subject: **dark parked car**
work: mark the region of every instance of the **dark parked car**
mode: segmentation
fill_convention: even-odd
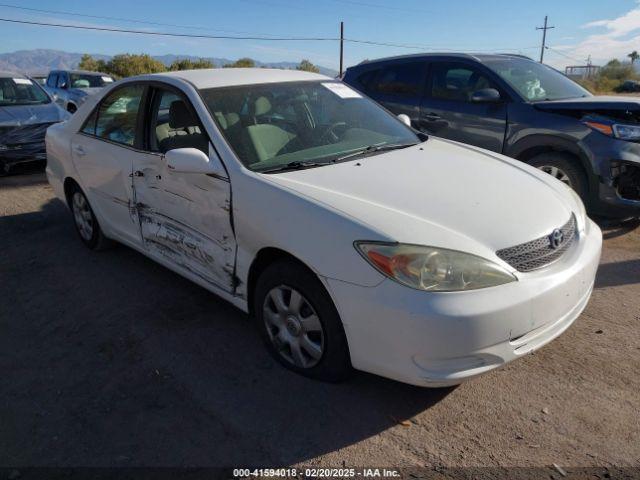
[[[35,82],[25,76],[14,73],[8,73],[0,72],[0,175],[6,174],[12,166],[21,163],[46,160],[46,154],[44,141],[46,129],[52,124],[66,119],[70,116],[54,103],[44,89]]]
[[[640,81],[632,80],[626,80],[618,87],[617,91],[622,92],[640,92]]]
[[[522,56],[511,55],[419,54],[364,62],[347,70],[343,80],[377,101],[396,114],[407,114],[414,128],[430,134],[473,145],[519,159],[543,170],[575,189],[593,214],[622,217],[640,214],[640,97],[594,96],[558,71]]]
[[[86,100],[90,96],[99,92],[107,85],[115,80],[109,75],[104,73],[76,70],[54,70],[49,73],[46,83],[45,88],[53,97],[56,102],[64,109],[73,114]]]

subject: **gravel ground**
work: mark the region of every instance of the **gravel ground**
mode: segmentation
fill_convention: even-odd
[[[347,383],[331,385],[304,379],[277,366],[267,354],[248,317],[220,299],[122,245],[103,253],[90,252],[78,241],[65,206],[54,198],[42,172],[34,171],[0,180],[0,466],[255,466],[278,465],[368,466],[561,466],[640,467],[640,230],[638,221],[605,230],[605,245],[595,291],[586,311],[565,334],[538,352],[458,388],[434,390],[417,388],[360,373]]]

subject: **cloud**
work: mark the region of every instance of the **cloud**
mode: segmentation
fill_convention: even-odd
[[[599,27],[605,27],[608,31],[607,36],[615,38],[620,37],[640,29],[640,6],[639,6],[619,17],[611,20],[599,20],[590,22],[582,26],[582,28],[587,29]]]
[[[640,50],[640,1],[635,7],[617,18],[596,20],[582,25],[582,29],[604,29],[604,32],[588,35],[584,40],[572,45],[552,45],[549,54],[549,63],[558,67],[569,65],[585,64],[589,56],[594,64],[603,65],[611,59],[616,58],[624,60],[631,51]]]

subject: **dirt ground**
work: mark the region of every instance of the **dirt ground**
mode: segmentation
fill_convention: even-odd
[[[32,171],[0,180],[0,466],[256,466],[281,465],[364,466],[561,466],[640,466],[640,232],[638,221],[604,230],[605,244],[595,291],[586,311],[565,334],[538,352],[458,388],[434,390],[416,388],[366,374],[356,374],[350,382],[334,385],[308,380],[282,369],[269,357],[249,319],[224,301],[122,245],[100,254],[86,250],[76,236],[68,210],[54,197],[41,171]]]

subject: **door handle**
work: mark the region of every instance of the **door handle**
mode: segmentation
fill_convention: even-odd
[[[436,113],[432,112],[425,114],[424,118],[428,121],[435,121],[440,120],[443,118],[441,116]]]
[[[138,170],[137,170],[133,172],[133,176],[136,177],[144,177],[144,173],[142,171]]]
[[[84,156],[86,153],[83,147],[79,145],[75,145],[73,149],[74,153],[79,156]]]

